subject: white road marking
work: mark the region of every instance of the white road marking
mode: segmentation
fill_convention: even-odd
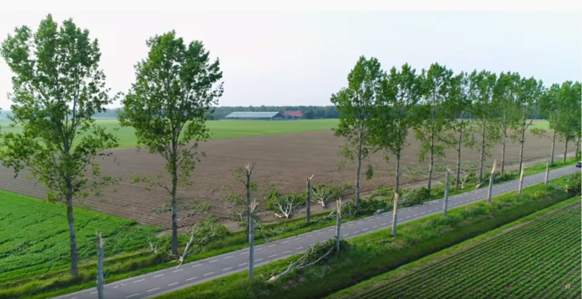
[[[385,223],[380,224],[383,226],[387,225],[386,221]]]
[[[304,247],[300,247],[296,248],[296,250],[299,250],[303,248]]]
[[[138,280],[132,282],[134,283],[137,283],[145,280],[146,279],[142,279]]]
[[[244,266],[248,263],[243,263],[238,265],[240,268],[240,266]]]
[[[286,241],[282,242],[282,244],[285,244],[289,242],[290,241]]]
[[[223,271],[227,271],[233,268],[234,267],[230,267],[223,269]]]
[[[225,259],[228,259],[234,257],[232,256],[229,256],[225,257]]]
[[[374,227],[373,225],[373,228],[377,228],[378,226],[379,225],[375,225]]]
[[[312,243],[308,245],[310,247],[316,244],[314,243]]]
[[[369,228],[364,228],[363,231],[365,231],[369,230]]]
[[[96,294],[98,292],[92,292],[89,294]]]
[[[269,247],[273,247],[277,245],[275,244],[271,245],[267,246]]]
[[[151,292],[159,289],[159,287],[156,288],[152,289],[151,289],[146,292]]]
[[[290,253],[292,252],[290,251],[287,251],[283,252],[283,254]]]
[[[177,269],[179,270],[171,271],[174,273],[182,271],[184,269]]]
[[[361,231],[357,230],[359,231],[352,232],[355,234],[359,233]]]
[[[161,274],[153,276],[153,278],[155,278],[159,277],[164,276],[164,274]]]
[[[314,235],[312,234],[308,234],[310,235],[306,235],[306,237],[310,237]]]
[[[213,261],[209,261],[209,263],[213,263],[219,261],[217,260],[211,260]]]
[[[194,277],[186,279],[186,281],[188,281],[196,279],[198,277]]]
[[[134,297],[139,295],[141,293],[137,293],[135,294],[133,294],[131,295],[125,297],[128,298]]]
[[[352,223],[353,224],[349,224],[346,226],[352,226],[354,224]]]
[[[414,214],[413,217],[417,217],[418,215],[419,214]]]
[[[271,257],[269,258],[277,256],[277,254],[274,254],[268,257]]]
[[[77,299],[77,297],[71,297],[73,298],[69,298],[72,299]]]
[[[214,274],[214,272],[210,272],[205,274],[202,276],[206,276]]]
[[[258,258],[260,259],[255,259],[255,262],[257,262],[263,259],[264,258]]]
[[[177,284],[180,282],[177,282],[169,284],[166,286],[172,286]]]
[[[201,266],[201,264],[197,264],[192,266],[193,268],[196,267]]]
[[[116,286],[114,286],[114,288],[118,288],[120,286],[118,285]],[[71,299],[75,299],[76,297],[75,298],[71,298]]]
[[[262,247],[260,248],[256,248],[255,251],[258,251],[264,249]]]
[[[250,253],[247,251],[243,252],[239,255],[244,255]]]

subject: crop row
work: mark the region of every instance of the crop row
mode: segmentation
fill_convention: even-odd
[[[422,269],[367,293],[361,298],[385,298],[389,297],[402,298],[455,298],[520,297],[527,293],[527,297],[554,298],[569,297],[575,294],[580,295],[580,202],[572,207],[559,210],[534,220],[530,223],[500,235],[481,244],[476,245],[445,260]],[[566,281],[570,282],[568,288],[565,287]]]

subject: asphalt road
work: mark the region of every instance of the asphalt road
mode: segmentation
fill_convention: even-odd
[[[104,298],[108,299],[141,298],[151,298],[180,289],[248,269],[248,248],[178,266],[111,283],[104,286]],[[335,227],[330,227],[260,245],[255,247],[255,267],[259,266],[303,252],[309,247],[318,243],[335,237]],[[392,222],[392,211],[355,221],[346,222],[342,226],[342,237],[346,239],[390,227]],[[443,199],[423,203],[425,204],[399,209],[398,216],[398,222],[402,223],[437,213],[442,213],[443,205]],[[473,191],[449,197],[449,209],[465,205],[486,199],[487,195],[487,187]],[[96,287],[58,297],[60,299],[74,299],[97,298]],[[518,180],[494,185],[493,190],[494,196],[517,190],[518,186]],[[551,171],[550,179],[570,174],[581,170],[572,165]],[[543,182],[545,173],[524,177],[524,187]]]

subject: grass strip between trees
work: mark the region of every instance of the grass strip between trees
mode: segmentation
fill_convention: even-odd
[[[350,239],[348,249],[330,258],[327,263],[296,271],[273,283],[266,282],[272,275],[282,272],[297,256],[275,262],[255,269],[255,280],[251,285],[247,281],[247,270],[157,297],[159,298],[320,298],[382,273],[395,269],[401,266],[454,245],[568,199],[574,195],[562,189],[569,179],[574,178],[580,179],[579,173],[569,176],[552,180],[550,187],[540,184],[525,188],[521,196],[515,192],[495,197],[490,205],[483,201],[450,210],[447,218],[440,215],[431,215],[421,219],[405,223],[399,226],[399,235],[395,237],[386,229]]]

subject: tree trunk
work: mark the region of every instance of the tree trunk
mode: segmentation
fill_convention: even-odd
[[[178,180],[176,167],[172,171],[172,190],[171,194],[172,200],[171,198],[172,212],[171,210],[172,216],[172,253],[174,256],[178,256],[178,233],[177,228],[178,230],[177,219],[177,184]]]
[[[523,129],[521,133],[521,139],[519,140],[520,144],[520,150],[519,163],[520,167],[523,167],[523,158],[524,152],[525,134],[525,130],[527,129]]]
[[[310,210],[311,204],[311,181],[309,177],[307,179],[307,194],[306,209],[307,207],[306,214],[306,221],[309,225],[311,216]]]
[[[397,235],[397,219],[398,209],[399,199],[399,195],[400,194],[396,193],[394,195],[393,219],[392,228],[392,235],[395,236]]]
[[[336,227],[336,249],[338,253],[340,252],[340,248],[341,232],[341,220],[342,222],[341,213],[341,200],[338,200],[337,203],[337,208]]]
[[[103,267],[104,253],[102,241],[101,234],[97,234],[98,259],[97,270],[98,270],[97,281],[97,287],[98,299],[103,299],[103,288],[104,282]]]
[[[246,176],[246,185],[245,183],[246,191],[247,211],[247,218],[246,235],[249,242],[250,242],[249,235],[250,237],[251,225],[251,209],[250,204],[251,206],[250,186],[250,176],[248,173]]]
[[[566,138],[565,143],[564,151],[563,160],[564,164],[567,160],[567,150],[568,146],[569,138]]]
[[[429,172],[427,188],[428,189],[429,197],[431,194],[432,177],[433,173],[434,157],[433,153],[434,147],[434,141],[431,141],[430,155],[430,159]],[[433,139],[432,136],[431,139]]]
[[[488,196],[487,200],[488,204],[491,204],[492,200],[492,192],[494,181],[494,173],[492,173],[490,177],[488,189]]]
[[[517,192],[518,194],[522,194],[520,193],[523,192],[523,177],[525,170],[525,166],[524,168],[522,163],[521,165],[521,171],[519,175],[519,188]]]
[[[504,173],[505,159],[506,152],[507,134],[507,129],[504,129],[503,132],[502,150],[502,157],[501,168],[500,173]]]
[[[484,163],[486,144],[486,138],[485,140],[486,128],[485,123],[483,123],[483,125],[481,135],[481,149],[480,158],[479,177],[479,184],[482,184],[483,182],[483,175]]]
[[[398,153],[396,157],[396,178],[395,193],[397,193],[399,192],[400,180],[400,153]]]
[[[545,182],[544,180],[545,185],[548,185],[549,179],[550,164],[552,163],[548,162],[547,163],[545,175]]]
[[[580,145],[581,141],[580,138],[577,138],[576,141],[576,145],[575,158],[578,159],[579,157],[578,152],[579,154],[580,149]]]
[[[357,172],[356,183],[356,203],[355,201],[356,211],[359,207],[360,193],[360,181],[361,163],[362,163],[361,158],[358,158]]]
[[[78,260],[76,242],[76,237],[74,220],[73,207],[73,188],[70,182],[66,184],[68,185],[66,197],[67,205],[67,214],[69,227],[70,241],[70,246],[71,268],[71,275],[75,277],[78,275]]]
[[[461,156],[462,138],[462,130],[461,128],[459,139],[457,153],[457,171],[456,178],[455,189],[457,190],[459,189],[461,165]]]
[[[254,274],[254,220],[251,216],[250,220],[250,224],[249,237],[248,235],[250,245],[249,248],[249,281],[253,280]]]
[[[450,175],[449,171],[447,171],[446,178],[445,194],[444,199],[443,212],[443,216],[447,216],[448,202],[449,195],[450,181]]]
[[[552,138],[551,152],[550,161],[550,165],[553,165],[554,163],[555,147],[556,135],[557,135],[555,130],[554,130]]]

